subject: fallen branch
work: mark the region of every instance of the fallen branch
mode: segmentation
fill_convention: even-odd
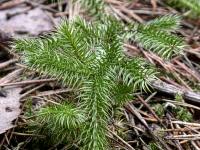
[[[153,88],[164,93],[168,93],[167,94],[175,96],[177,94],[181,95],[181,96],[189,102],[194,103],[194,102],[200,104],[200,93],[195,93],[195,92],[184,89],[179,88],[175,86],[164,82],[160,80],[155,80],[150,83],[152,87]]]

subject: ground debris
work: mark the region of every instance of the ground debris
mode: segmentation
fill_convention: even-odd
[[[9,129],[14,127],[14,125],[12,123],[13,120],[17,119],[21,111],[20,108],[20,94],[21,88],[16,88],[12,87],[14,88],[4,89],[6,90],[1,90],[0,93],[3,92],[4,94],[5,95],[0,95],[0,128],[0,134],[4,133],[5,132]]]
[[[38,35],[43,32],[51,30],[53,27],[53,26],[50,19],[46,13],[41,9],[40,8],[37,8],[30,10],[25,13],[21,12],[21,13],[17,10],[13,12],[12,13],[7,10],[3,11],[0,12],[0,14],[2,17],[0,19],[1,26],[1,30],[6,31],[13,35],[14,36],[18,35],[17,36],[26,34],[33,35]],[[29,9],[30,8],[24,7],[26,8],[21,8],[25,10],[25,11]],[[13,8],[11,9],[15,9],[17,8]],[[9,15],[9,19],[8,17]]]

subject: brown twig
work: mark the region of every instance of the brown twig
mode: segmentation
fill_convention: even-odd
[[[137,108],[134,108],[136,107],[130,104],[128,104],[128,105],[124,107],[128,110],[138,118],[142,124],[146,127],[148,132],[152,137],[155,141],[156,142],[160,144],[160,146],[161,144],[163,148],[167,150],[171,150],[171,148],[159,137],[154,134],[149,127],[147,123],[139,113],[138,114]]]
[[[18,61],[17,59],[12,59],[5,62],[1,63],[0,64],[0,69],[2,69],[10,65],[11,64],[12,64]]]
[[[6,83],[0,84],[0,87],[11,86],[19,86],[33,84],[37,84],[46,83],[47,81],[47,83],[56,81],[56,79],[42,79],[38,80],[30,80],[18,82],[10,83]]]
[[[151,94],[145,101],[146,102],[147,102],[157,94],[157,92],[155,92]],[[142,103],[138,109],[140,109],[144,106],[143,105]]]
[[[36,96],[44,96],[57,94],[69,92],[73,90],[74,89],[68,88],[64,89],[52,90],[38,93]]]
[[[10,73],[4,77],[0,79],[0,83],[4,84],[9,82],[15,79],[16,78],[22,73],[23,69],[23,68],[16,70]]]
[[[119,136],[114,132],[109,129],[107,129],[112,135],[123,143],[128,149],[129,150],[136,150],[134,148],[125,141]]]
[[[192,130],[186,127],[183,128],[179,128],[167,129],[162,129],[158,131],[160,132],[185,132],[190,131]],[[200,128],[200,127],[193,127],[193,129],[199,130]]]
[[[25,99],[24,98],[28,95],[32,93],[38,89],[44,86],[46,84],[43,84],[39,85],[32,89],[28,91],[20,96],[21,102],[25,100]],[[24,100],[22,100],[23,98]]]
[[[162,121],[161,120],[152,109],[146,102],[142,97],[138,96],[137,95],[138,98],[142,103],[151,113],[162,125]]]
[[[192,123],[180,121],[172,121],[172,123],[177,124],[183,125],[187,125],[196,127],[200,127],[200,124],[198,123]]]
[[[9,1],[0,5],[0,10],[8,9],[16,6],[25,2],[25,0],[13,0]]]
[[[178,135],[170,136],[166,136],[165,139],[172,140],[176,139],[177,140],[200,140],[200,134],[186,135],[182,134],[184,135]]]

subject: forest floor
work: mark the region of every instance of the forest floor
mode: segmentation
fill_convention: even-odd
[[[159,149],[160,146],[171,147],[168,149],[189,150],[200,150],[200,96],[199,92],[200,88],[200,19],[191,19],[183,16],[181,29],[178,30],[178,35],[184,38],[189,46],[182,55],[175,57],[170,61],[166,61],[152,52],[145,51],[132,43],[124,43],[127,55],[132,56],[138,55],[145,58],[149,62],[156,66],[160,72],[159,81],[151,85],[155,89],[150,93],[134,93],[136,98],[124,106],[122,117],[117,120],[113,120],[113,123],[109,126],[110,132],[109,136],[115,149]],[[80,7],[79,3],[72,4],[71,0],[67,1],[50,3],[48,0],[0,0],[0,105],[0,149],[29,149],[31,139],[36,137],[41,139],[43,135],[34,135],[26,131],[28,116],[48,103],[56,103],[70,95],[70,89],[58,84],[55,79],[41,75],[36,72],[30,70],[20,62],[19,56],[12,51],[12,43],[14,38],[37,37],[46,34],[54,30],[54,27],[59,24],[61,18],[67,18],[71,19],[76,16],[79,15],[88,17]],[[161,1],[152,0],[147,1],[137,0],[133,1],[105,0],[112,8],[117,18],[126,22],[135,22],[144,23],[156,17],[171,13],[182,15],[179,11],[166,5]],[[64,146],[52,145],[49,149],[68,149]]]

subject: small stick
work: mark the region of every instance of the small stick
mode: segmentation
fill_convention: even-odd
[[[119,140],[130,150],[136,150],[134,148],[125,141],[119,136],[114,132],[109,129],[107,129],[111,134]]]
[[[36,96],[44,96],[57,94],[69,92],[73,90],[74,89],[68,88],[67,88],[65,89],[51,90],[43,92],[38,93]]]
[[[144,117],[143,116],[144,120],[145,120],[149,122],[159,123],[158,122],[158,120],[154,118]]]
[[[43,83],[56,81],[56,79],[42,79],[38,80],[30,80],[18,82],[12,83],[8,83],[0,84],[0,87],[11,86],[19,86],[33,84],[38,84]]]
[[[55,17],[59,17],[69,15],[69,12],[65,12],[67,11],[63,12],[59,12],[54,14],[53,16]]]
[[[35,98],[43,100],[51,103],[57,105],[61,105],[61,104],[56,102],[49,99],[43,98],[36,96],[32,96],[30,97]]]
[[[200,75],[198,74],[196,74],[198,73],[193,70],[189,68],[184,64],[176,60],[175,61],[176,65],[177,64],[187,72],[193,76],[197,81],[200,81]]]
[[[140,113],[139,114],[137,108],[134,108],[136,107],[130,104],[128,104],[128,105],[124,107],[137,117],[146,128],[150,130],[150,128],[149,128],[147,123],[143,118]]]
[[[159,137],[154,134],[149,127],[147,123],[140,114],[140,112],[139,114],[137,108],[134,107],[136,106],[134,106],[129,103],[127,106],[124,107],[128,110],[138,118],[142,124],[146,127],[148,132],[152,137],[155,141],[155,142],[159,142],[162,146],[163,148],[167,150],[171,150],[171,148]]]
[[[108,3],[116,5],[122,5],[124,3],[120,1],[114,1],[116,0],[112,1],[114,0],[105,0],[106,3]]]
[[[35,91],[45,85],[46,84],[42,84],[38,86],[37,86],[34,88],[21,95],[20,98],[21,99],[22,99],[31,93]],[[23,100],[21,100],[21,101],[22,101]]]
[[[187,84],[180,76],[179,74],[182,74],[182,76],[183,76],[187,78],[190,80],[191,78],[187,74],[183,75],[183,72],[175,68],[175,69],[178,72],[177,74],[176,72],[173,72],[172,75],[179,81],[182,83],[182,85],[184,85],[186,89],[187,88],[188,90],[192,90]],[[180,73],[178,74],[178,73]]]
[[[187,135],[183,134],[184,135],[180,135],[168,136],[164,138],[172,140],[174,139],[183,140],[181,139],[185,140],[187,139],[188,140],[199,140],[200,138],[200,134]]]
[[[191,143],[195,149],[196,150],[200,150],[199,143],[199,141],[191,141]],[[192,129],[188,132],[192,134],[193,134],[192,131],[193,131],[198,134],[199,134],[199,130],[198,132],[196,129],[186,126],[190,129]]]
[[[200,124],[198,123],[192,123],[180,121],[172,121],[172,123],[176,124],[187,125],[191,126],[200,127]]]
[[[196,143],[194,141],[190,141],[191,145],[193,145],[196,150],[199,150],[197,147]],[[188,142],[188,140],[184,140],[180,142],[180,144],[184,144],[184,143]],[[177,124],[174,125],[178,128],[179,128],[181,127]],[[186,135],[185,131],[183,134]],[[192,128],[186,127],[189,129],[190,129]]]
[[[142,129],[132,124],[125,124],[139,131],[144,133],[145,131]]]
[[[180,144],[182,145],[188,142],[188,140],[184,140],[180,141]]]
[[[0,5],[0,10],[8,9],[16,6],[25,2],[25,0],[11,0],[13,1],[9,1]]]
[[[157,131],[161,132],[184,132],[191,131],[191,129],[185,127],[183,128],[167,129],[159,130]],[[200,127],[195,127],[192,129],[196,129],[196,130],[200,129]]]
[[[116,146],[120,147],[121,147],[121,148],[126,150],[126,147],[125,149],[124,144],[115,138],[110,134],[106,134],[107,137],[111,139],[114,143],[115,145],[114,146],[118,145]]]
[[[26,133],[12,132],[13,135],[26,136],[32,136],[44,138],[46,137],[44,135],[30,134]]]
[[[162,125],[162,121],[160,119],[156,114],[146,102],[147,101],[143,101],[145,100],[141,97],[139,96],[137,96],[138,98],[143,104],[151,113]]]
[[[144,20],[139,16],[132,11],[131,11],[124,7],[120,6],[121,7],[118,7],[121,11],[126,13],[131,17],[140,23],[144,23]]]
[[[140,138],[140,135],[137,129],[136,131],[136,128],[133,128],[134,132],[135,130],[136,135],[139,139],[142,144],[147,148],[148,148],[148,146],[144,141],[142,138],[141,136]],[[129,118],[127,119],[131,124],[132,126],[136,126],[135,123],[134,116],[130,114],[126,116]],[[139,143],[140,142],[137,142],[137,146]],[[125,110],[125,114],[128,114],[126,112]]]
[[[193,141],[191,141],[191,143],[195,149],[196,150],[200,150],[200,149],[197,144]]]
[[[149,114],[143,111],[138,109],[138,112],[148,118],[153,118],[152,115]],[[155,120],[156,120],[156,119],[155,118]]]
[[[4,77],[0,79],[0,83],[3,83],[4,84],[9,82],[16,78],[22,73],[23,69],[23,68],[16,70],[10,73]]]
[[[12,59],[5,62],[1,63],[0,64],[0,69],[2,69],[10,65],[11,64],[12,64],[18,61],[17,59]]]
[[[120,10],[111,6],[110,7],[113,11],[113,13],[118,15],[122,20],[124,20],[129,23],[133,21],[132,20],[121,12]]]
[[[147,102],[157,94],[157,92],[155,92],[151,94],[145,101],[146,102]],[[143,105],[142,103],[138,109],[140,109],[144,106]]]
[[[200,110],[200,107],[190,104],[185,103],[172,100],[162,99],[161,101],[169,102],[174,104],[177,105],[191,108],[198,110]]]
[[[174,129],[174,127],[171,121],[173,120],[171,120],[172,116],[170,114],[166,116],[168,119],[168,121],[172,129]],[[183,150],[183,149],[179,141],[178,140],[174,140],[175,145],[176,145],[179,150]],[[176,133],[173,132],[173,134],[171,133],[169,133],[170,136],[174,136],[172,135]]]

